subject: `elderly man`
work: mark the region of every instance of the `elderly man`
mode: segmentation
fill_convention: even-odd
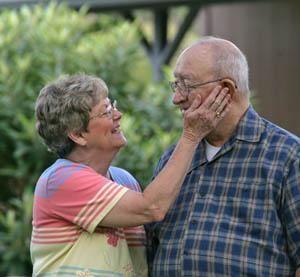
[[[174,73],[175,81],[170,83],[173,93],[173,101],[183,112],[189,108],[194,98],[199,94],[204,102],[215,86],[220,85],[228,88],[232,101],[232,106],[229,112],[198,146],[178,197],[169,211],[163,221],[148,225],[148,260],[152,276],[299,276],[300,258],[300,139],[256,114],[249,100],[250,93],[248,85],[248,65],[245,56],[234,44],[226,40],[212,37],[205,37],[187,49],[179,56]],[[174,148],[172,146],[160,159],[155,175],[160,172],[168,160]]]

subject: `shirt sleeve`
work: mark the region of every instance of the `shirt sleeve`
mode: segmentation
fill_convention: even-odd
[[[73,172],[65,179],[58,189],[54,184],[58,184],[56,180],[61,174],[57,173],[54,177],[49,179],[48,190],[55,189],[51,198],[51,213],[62,219],[71,222],[92,233],[96,227],[128,190],[128,189],[106,178],[89,168],[85,167]]]
[[[300,163],[299,159],[291,165],[291,166],[284,185],[283,204],[283,216],[282,216],[286,230],[288,244],[288,248],[289,254],[294,265],[299,268],[300,266]]]
[[[127,171],[121,168],[111,166],[109,169],[109,171],[111,175],[113,180],[119,184],[120,184],[130,189],[135,191],[140,192],[142,191],[140,186],[137,180]]]

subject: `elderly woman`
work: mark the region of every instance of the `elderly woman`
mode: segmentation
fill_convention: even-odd
[[[183,131],[172,157],[163,170],[147,187],[143,192],[139,192],[137,183],[129,173],[121,169],[110,167],[112,161],[120,149],[127,144],[120,126],[122,114],[108,98],[108,90],[104,82],[98,78],[82,74],[62,78],[44,87],[41,91],[36,104],[37,130],[50,150],[58,155],[59,159],[42,174],[37,183],[35,192],[33,212],[33,227],[31,243],[31,255],[33,263],[33,275],[66,276],[147,276],[147,268],[143,241],[144,231],[140,225],[163,219],[179,190],[184,176],[189,166],[198,143],[222,118],[228,110],[229,97],[226,90],[217,86],[203,104],[198,97],[189,109],[184,112],[184,124]]]

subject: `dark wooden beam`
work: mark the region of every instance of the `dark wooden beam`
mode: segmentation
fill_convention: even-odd
[[[173,6],[203,5],[221,3],[245,2],[249,2],[249,0],[56,0],[56,3],[67,3],[71,7],[77,9],[84,5],[88,6],[92,10],[98,11],[127,10],[134,9],[157,8],[165,8]],[[0,8],[18,8],[23,5],[48,4],[51,0],[0,0]],[[251,2],[261,1],[263,0],[251,0]]]
[[[150,54],[150,59],[152,63],[153,72],[153,76],[155,80],[159,80],[163,77],[162,66],[169,64],[174,54],[178,48],[184,37],[197,15],[200,9],[199,5],[195,6],[189,7],[189,10],[182,21],[174,38],[168,38],[168,10],[154,10],[155,20],[154,19],[155,31],[154,46]]]
[[[179,27],[177,34],[175,36],[172,41],[170,41],[161,54],[161,59],[163,64],[169,64],[170,61],[179,46],[179,45],[184,37],[185,34],[188,30],[192,24],[196,17],[201,7],[199,6],[191,6],[183,21]]]
[[[152,50],[152,45],[149,41],[144,34],[143,30],[141,28],[137,27],[138,28],[137,32],[138,31],[142,45],[143,45],[148,55],[150,56],[151,48]],[[131,11],[127,11],[125,12],[121,12],[122,16],[127,20],[133,22],[135,19],[135,17]]]
[[[154,39],[153,46],[152,50],[150,54],[150,58],[152,63],[153,72],[153,76],[155,80],[157,80],[161,79],[163,75],[162,70],[162,59],[160,58],[161,54],[165,48],[168,43],[168,9],[155,9],[154,11],[153,9],[154,21]]]

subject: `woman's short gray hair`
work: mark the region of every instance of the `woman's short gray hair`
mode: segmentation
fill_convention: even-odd
[[[38,133],[43,139],[49,150],[55,153],[62,158],[66,157],[73,150],[74,142],[67,136],[71,132],[76,132],[78,133],[86,131],[89,122],[90,112],[93,107],[98,104],[100,100],[106,98],[108,94],[108,89],[104,81],[96,77],[83,74],[75,74],[77,75],[66,76],[62,77],[55,81],[47,85],[41,90],[36,102],[35,110],[37,122],[36,126]]]

